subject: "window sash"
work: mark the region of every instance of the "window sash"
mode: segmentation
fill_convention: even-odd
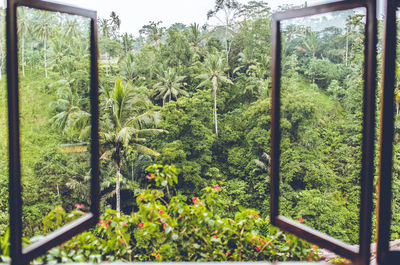
[[[374,162],[375,112],[376,68],[377,24],[376,13],[376,0],[365,0],[351,1],[347,0],[281,12],[274,14],[272,20],[272,97],[271,136],[271,169],[270,218],[272,224],[301,238],[337,253],[342,256],[352,260],[355,264],[369,264],[370,254],[372,198],[373,194]],[[363,109],[362,152],[360,208],[360,218],[359,247],[357,248],[302,224],[301,224],[279,214],[280,178],[280,142],[281,138],[280,127],[280,96],[281,62],[281,37],[280,22],[284,20],[320,14],[329,12],[349,10],[356,8],[366,8],[366,17],[364,51],[364,66]]]
[[[50,249],[69,239],[75,235],[89,228],[97,223],[99,218],[99,193],[100,189],[99,180],[99,132],[98,60],[97,21],[97,12],[72,6],[49,1],[37,0],[7,0],[6,17],[7,74],[8,119],[9,139],[9,207],[10,229],[10,248],[11,264],[29,264],[30,261],[44,254]],[[28,7],[46,11],[63,13],[85,17],[90,19],[90,75],[91,135],[91,199],[90,212],[79,219],[72,222],[48,235],[41,240],[27,247],[22,248],[22,212],[20,146],[19,112],[18,51],[17,18],[17,7]]]

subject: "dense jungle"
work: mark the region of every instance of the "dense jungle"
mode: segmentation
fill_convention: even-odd
[[[242,4],[234,0],[218,1],[205,16],[219,19],[219,25],[174,24],[166,28],[161,21],[149,21],[136,35],[120,32],[121,19],[113,11],[108,18],[99,18],[100,122],[101,208],[103,215],[97,226],[39,258],[38,263],[65,262],[137,261],[252,260],[319,260],[317,247],[268,225],[269,203],[271,103],[271,8],[264,1],[252,1]],[[300,19],[287,20],[281,24],[282,38],[281,119],[281,211],[284,215],[350,244],[358,244],[358,231],[361,158],[365,9],[356,9]],[[23,198],[23,218],[25,243],[35,242],[46,234],[87,213],[90,205],[90,82],[89,21],[79,17],[18,7],[21,146]],[[2,260],[7,261],[8,193],[8,144],[5,57],[5,36],[3,23],[0,35],[0,101],[0,234],[2,238]],[[396,87],[394,158],[394,190],[392,240],[400,238],[400,167],[399,118],[400,91]],[[295,6],[281,6],[281,11]],[[4,22],[4,9],[0,18]]]

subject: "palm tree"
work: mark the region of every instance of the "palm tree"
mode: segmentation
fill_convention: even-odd
[[[52,84],[52,86],[59,86],[57,94],[58,99],[55,101],[50,103],[50,106],[55,109],[56,113],[50,120],[53,126],[57,127],[64,131],[71,128],[71,117],[73,113],[80,111],[79,104],[79,97],[71,91],[70,83],[66,80],[61,80]]]
[[[99,19],[99,27],[103,37],[107,39],[110,37],[110,29],[111,31],[110,23],[108,19]]]
[[[214,116],[215,132],[218,137],[217,107],[217,98],[218,84],[221,83],[233,84],[229,77],[225,74],[225,70],[227,70],[225,58],[220,54],[216,53],[217,54],[209,54],[206,58],[202,67],[202,73],[195,77],[202,80],[202,81],[197,88],[203,87],[207,87],[212,86],[212,93],[214,100],[213,114]]]
[[[123,84],[121,80],[117,80],[113,89],[105,88],[103,95],[103,105],[105,113],[103,124],[103,129],[101,135],[103,146],[107,151],[101,156],[104,158],[110,155],[116,170],[116,210],[120,212],[120,182],[123,151],[129,147],[136,149],[137,152],[156,156],[159,155],[157,152],[143,145],[146,141],[146,137],[158,134],[166,131],[161,129],[147,128],[151,125],[156,125],[159,120],[158,114],[150,111],[148,100],[145,96],[141,94],[139,89],[135,89],[127,84]]]
[[[197,56],[199,54],[200,50],[200,42],[201,42],[203,38],[200,28],[199,24],[195,23],[190,25],[187,35],[187,38],[189,42],[192,47],[195,56]]]
[[[21,59],[22,73],[25,78],[25,35],[28,30],[28,26],[29,24],[28,22],[29,18],[25,8],[19,8],[18,11],[18,30],[21,35]]]
[[[162,66],[159,70],[157,75],[158,81],[154,86],[157,94],[156,99],[161,99],[162,97],[163,103],[163,107],[168,99],[169,102],[173,98],[177,99],[181,95],[186,96],[190,96],[188,92],[181,88],[184,85],[183,80],[187,77],[183,76],[179,76],[175,69],[171,68],[165,69]]]
[[[46,79],[48,77],[47,68],[47,41],[52,32],[52,30],[54,27],[55,17],[50,12],[42,11],[41,11],[38,19],[35,19],[36,23],[33,28],[34,33],[36,33],[36,35],[39,39],[43,40],[44,48],[44,57],[45,75]]]

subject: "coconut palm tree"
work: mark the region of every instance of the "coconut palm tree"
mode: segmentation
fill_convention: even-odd
[[[182,95],[188,97],[189,93],[182,88],[185,83],[182,81],[187,77],[183,76],[179,76],[176,70],[173,68],[164,69],[163,67],[159,69],[157,76],[158,82],[154,86],[155,91],[157,95],[155,98],[159,100],[162,99],[163,101],[163,107],[167,101],[171,101],[173,97],[176,99]]]
[[[167,131],[160,129],[148,128],[158,124],[159,120],[158,114],[149,110],[149,101],[139,89],[135,89],[128,84],[123,84],[121,80],[117,80],[113,89],[105,87],[103,93],[103,101],[102,106],[104,109],[103,126],[101,136],[103,148],[106,150],[102,156],[104,158],[110,156],[116,170],[116,210],[120,212],[120,184],[122,160],[124,154],[124,150],[129,147],[135,149],[138,153],[142,153],[156,156],[160,155],[157,152],[145,146],[146,137],[162,133]]]
[[[213,114],[214,116],[215,132],[218,137],[217,107],[217,92],[220,84],[233,84],[229,77],[224,73],[227,69],[226,62],[223,55],[217,53],[214,54],[209,54],[206,58],[202,66],[201,74],[195,77],[202,80],[202,81],[197,88],[204,87],[212,87],[212,93],[214,101]]]
[[[48,77],[47,68],[47,45],[48,39],[51,35],[55,22],[55,16],[49,12],[44,11],[40,11],[38,19],[35,19],[36,23],[34,25],[32,29],[33,31],[39,39],[43,40],[44,50],[44,59],[45,75],[46,79]]]
[[[199,24],[195,23],[191,24],[187,32],[187,38],[189,42],[192,47],[194,54],[195,57],[198,56],[201,50],[201,48],[200,44],[203,39],[203,37]]]
[[[21,61],[22,73],[25,78],[25,36],[28,30],[29,22],[28,24],[29,17],[27,12],[24,11],[27,9],[23,8],[19,8],[18,11],[18,33],[20,34],[21,38]]]

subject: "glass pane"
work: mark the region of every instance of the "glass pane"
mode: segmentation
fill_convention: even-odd
[[[6,59],[5,18],[5,9],[2,7],[0,7],[0,239],[4,236],[9,223],[8,210],[8,132],[7,127],[8,129],[7,95],[6,74]]]
[[[350,244],[358,244],[360,191],[361,149],[362,134],[363,48],[365,20],[365,9],[352,10],[283,21],[281,25],[282,41],[281,116],[281,160],[280,164],[281,186],[281,213],[311,227],[321,231]]]
[[[390,240],[392,241],[400,239],[400,144],[399,140],[400,126],[399,104],[400,104],[400,58],[399,59],[400,52],[399,27],[398,25],[397,34],[397,39],[396,72],[395,86],[394,91],[395,95],[394,116],[394,129],[393,152],[393,158],[392,191],[392,212],[391,229],[391,233]],[[397,23],[399,23],[400,12],[398,9],[397,14]],[[398,250],[396,246],[391,244],[391,248]]]
[[[90,84],[89,19],[68,15],[18,7],[18,34],[19,52],[21,147],[21,162],[23,197],[23,235],[32,242],[40,239],[44,235],[83,215],[89,210],[88,206],[90,197],[90,154],[89,150],[90,136],[90,107],[89,90]]]

